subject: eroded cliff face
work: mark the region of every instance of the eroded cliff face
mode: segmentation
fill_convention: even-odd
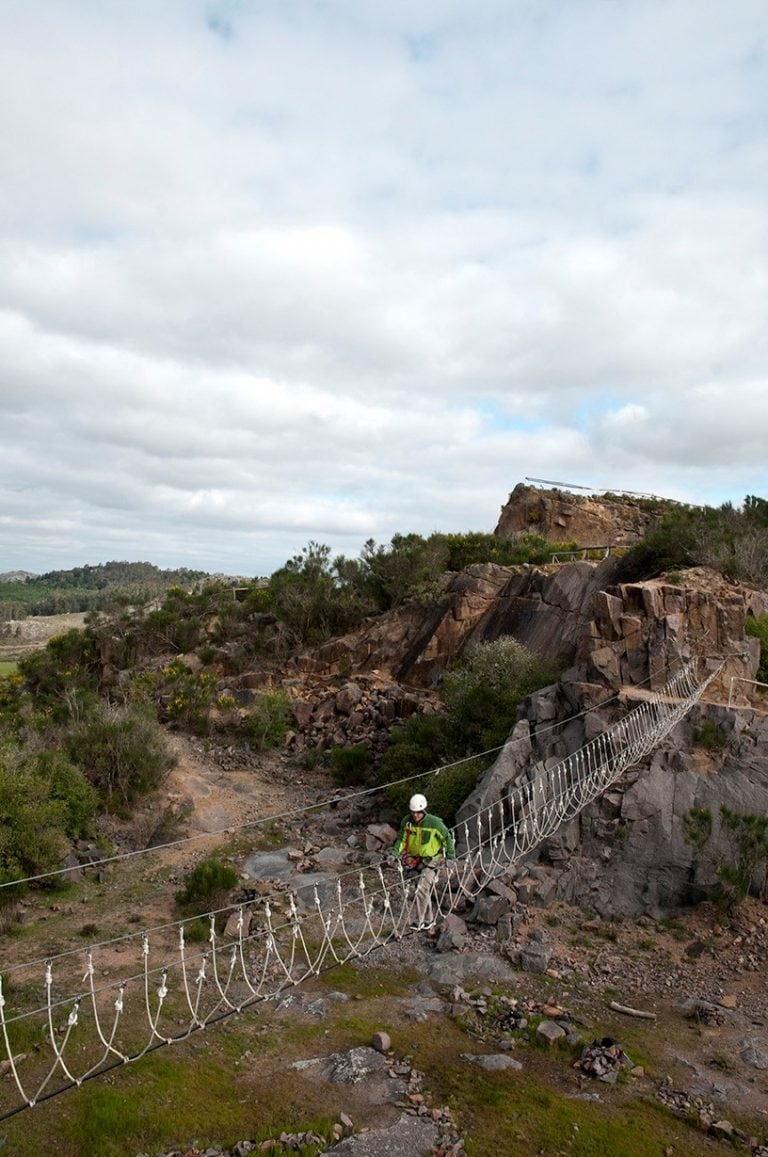
[[[768,609],[768,597],[733,584],[703,567],[686,572],[679,584],[660,579],[631,584],[614,584],[615,560],[608,558],[599,563],[583,561],[568,565],[503,567],[491,564],[473,566],[447,579],[443,599],[431,609],[407,605],[303,656],[297,663],[303,674],[329,675],[345,667],[353,672],[379,671],[402,683],[423,688],[437,687],[445,670],[469,645],[509,634],[541,656],[567,667],[577,665],[583,680],[612,688],[643,683],[653,690],[667,682],[669,672],[691,658],[713,668],[725,657],[729,663],[718,685],[721,692],[732,675],[753,678],[759,657],[758,640],[744,638],[745,615]]]
[[[506,537],[516,537],[522,534],[536,534],[552,542],[574,542],[579,546],[629,546],[641,540],[658,520],[665,506],[663,502],[656,504],[647,500],[639,501],[625,495],[588,496],[557,489],[542,489],[520,483],[514,488],[502,510],[494,534]]]

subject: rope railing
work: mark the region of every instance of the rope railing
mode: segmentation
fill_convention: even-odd
[[[204,947],[194,940],[201,919],[153,930],[136,934],[120,946],[125,953],[135,944],[137,956],[132,975],[105,980],[106,962],[96,960],[94,949],[46,963],[43,982],[44,1002],[31,1010],[12,1014],[0,975],[0,1032],[6,1059],[2,1064],[14,1091],[15,1103],[0,1089],[0,1120],[164,1046],[179,1042],[229,1016],[235,1015],[341,963],[362,957],[455,909],[459,902],[502,875],[621,778],[625,771],[652,751],[699,699],[720,669],[699,682],[688,665],[663,688],[573,754],[549,766],[537,766],[526,781],[512,786],[503,798],[486,807],[454,831],[460,858],[412,877],[398,861],[391,870],[380,864],[338,876],[326,890],[317,885],[269,898],[261,909],[253,902],[206,914],[208,926]]]

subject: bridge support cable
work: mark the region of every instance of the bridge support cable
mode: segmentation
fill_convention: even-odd
[[[107,962],[97,962],[95,947],[47,962],[44,977],[44,1005],[12,1015],[0,975],[0,1052],[6,1051],[2,1067],[11,1080],[0,1088],[0,1120],[166,1045],[183,1040],[217,1022],[266,1001],[339,964],[362,957],[408,934],[418,916],[436,919],[505,873],[621,778],[625,771],[650,753],[695,704],[721,669],[699,682],[688,665],[661,690],[573,754],[551,766],[539,766],[525,782],[513,786],[504,797],[479,812],[454,832],[460,859],[413,879],[400,863],[387,871],[380,865],[328,880],[328,884],[272,897],[261,910],[248,903],[209,916],[207,944],[196,943],[200,920],[139,933],[122,944],[123,954],[135,946],[139,954],[132,973],[110,981]],[[18,1094],[14,1104],[7,1103],[9,1086]],[[220,922],[228,916],[226,933]]]

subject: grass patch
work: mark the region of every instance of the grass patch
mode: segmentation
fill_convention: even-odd
[[[18,668],[17,663],[8,661],[0,661],[0,677],[8,676],[16,673]]]
[[[373,998],[405,995],[421,977],[415,969],[405,968],[397,971],[384,967],[362,968],[353,961],[349,961],[330,970],[319,977],[319,982],[330,989],[342,991],[351,996]]]
[[[19,1157],[35,1157],[50,1150],[50,1139],[55,1136],[57,1157],[127,1157],[125,1154],[217,1146],[229,1147],[244,1139],[260,1141],[287,1131],[314,1130],[326,1136],[343,1108],[344,1089],[334,1090],[307,1081],[287,1067],[291,1058],[301,1055],[308,1035],[305,1030],[293,1046],[273,1025],[264,1033],[258,1018],[237,1017],[181,1044],[149,1054],[136,1064],[121,1067],[2,1123],[8,1150]]]
[[[395,1049],[410,1049],[417,1067],[424,1071],[433,1102],[451,1104],[465,1133],[467,1157],[480,1157],[490,1153],[503,1153],[507,1157],[528,1157],[534,1153],[567,1153],[585,1157],[603,1157],[609,1153],[632,1153],[633,1157],[657,1157],[671,1145],[677,1157],[699,1157],[702,1151],[702,1135],[684,1122],[671,1117],[659,1104],[634,1099],[626,1103],[632,1086],[610,1088],[595,1081],[594,1091],[601,1093],[601,1104],[573,1100],[580,1086],[564,1054],[548,1050],[528,1050],[517,1054],[524,1066],[523,1073],[483,1073],[471,1064],[458,1059],[467,1050],[466,1039],[456,1027],[442,1022],[439,1034],[431,1034],[428,1040],[416,1029],[397,1034]]]

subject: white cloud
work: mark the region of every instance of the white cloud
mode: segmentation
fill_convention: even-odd
[[[188,2],[82,5],[41,0],[6,14],[0,60],[0,124],[7,144],[0,162],[0,566],[43,569],[118,556],[254,573],[270,571],[312,536],[354,554],[364,539],[410,530],[492,528],[508,491],[526,475],[660,492],[703,502],[768,492],[764,448],[768,426],[768,254],[764,178],[768,149],[764,120],[768,10],[757,0],[703,6],[693,0],[562,3],[492,0],[470,9],[457,0],[264,3]]]

